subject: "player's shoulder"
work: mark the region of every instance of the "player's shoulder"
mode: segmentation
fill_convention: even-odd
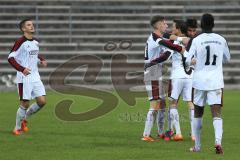
[[[23,36],[19,38],[15,41],[15,42],[13,47],[10,52],[17,51],[27,39]]]
[[[23,36],[19,37],[15,42],[15,44],[21,44],[25,42],[26,40],[27,39]]]
[[[225,37],[223,35],[216,33],[212,33],[216,39],[224,41],[226,41]]]
[[[153,45],[154,47],[156,44],[156,42],[158,38],[160,38],[158,35],[153,32],[149,35],[147,42],[149,46]]]
[[[33,40],[39,43],[39,39],[35,37],[33,37]]]

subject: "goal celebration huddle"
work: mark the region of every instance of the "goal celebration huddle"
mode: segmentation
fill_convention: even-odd
[[[224,86],[222,64],[228,62],[230,59],[229,49],[226,41],[220,34],[213,33],[214,23],[214,17],[210,14],[203,14],[201,18],[201,32],[197,34],[196,31],[197,26],[195,21],[190,19],[185,22],[181,20],[173,20],[172,33],[168,34],[165,33],[168,26],[164,17],[158,16],[154,16],[150,21],[153,31],[150,35],[146,43],[145,52],[145,61],[144,80],[148,94],[150,106],[147,115],[142,140],[145,141],[152,142],[156,140],[151,135],[151,130],[156,120],[158,129],[157,138],[167,140],[181,141],[184,139],[182,135],[179,120],[178,105],[178,101],[181,95],[189,111],[190,138],[195,142],[194,146],[190,148],[190,152],[199,152],[201,149],[200,132],[202,127],[204,108],[205,105],[209,105],[211,109],[215,136],[215,141],[214,145],[216,154],[223,154],[222,144],[221,146],[223,130],[223,121],[221,117],[221,111],[223,99],[223,90]],[[167,116],[168,116],[168,130],[163,129],[165,124],[166,101],[162,79],[162,62],[172,59],[172,64],[171,73],[168,90],[168,96],[169,104]]]
[[[178,111],[180,96],[185,103],[189,118],[190,131],[183,131],[188,132],[194,144],[189,150],[191,152],[201,152],[201,132],[204,109],[205,105],[209,105],[211,109],[215,140],[214,145],[216,154],[223,154],[222,140],[223,128],[223,120],[221,116],[221,112],[223,105],[223,90],[224,86],[222,65],[230,60],[230,55],[228,45],[225,39],[220,35],[213,32],[214,24],[214,17],[210,14],[202,14],[200,25],[201,31],[197,33],[198,24],[196,19],[178,20],[173,20],[171,33],[166,32],[168,25],[165,18],[161,16],[152,16],[150,23],[153,30],[146,42],[144,60],[144,81],[149,102],[149,109],[147,113],[141,140],[148,142],[153,142],[161,139],[167,141],[182,141],[187,138],[183,136],[180,124],[180,117]],[[47,67],[47,62],[41,55],[39,49],[39,43],[37,39],[33,37],[35,31],[32,19],[25,19],[20,22],[19,26],[20,30],[23,34],[15,43],[8,57],[8,61],[17,71],[17,75],[16,79],[19,97],[19,106],[16,115],[16,124],[12,131],[14,135],[21,135],[30,130],[27,125],[29,117],[36,113],[44,107],[46,103],[46,95],[45,88],[41,80],[38,68],[39,63],[42,67]],[[165,93],[165,85],[162,81],[163,62],[171,61],[171,74],[169,78],[168,93]],[[158,132],[153,134],[151,131],[156,121]],[[35,99],[36,103],[30,104],[31,99]],[[166,106],[166,101],[168,101],[169,106]]]

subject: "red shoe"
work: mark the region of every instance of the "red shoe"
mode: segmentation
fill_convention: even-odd
[[[12,132],[14,136],[15,134],[17,136],[22,134],[23,133],[21,129],[17,130],[18,129],[14,129]]]
[[[150,136],[143,136],[145,137],[141,138],[141,140],[149,142],[154,142],[155,140]]]
[[[165,138],[165,134],[164,133],[159,135],[159,134],[156,136],[160,139],[164,139]]]
[[[180,134],[176,134],[173,138],[174,141],[183,141],[183,136]]]
[[[27,126],[27,121],[26,120],[22,120],[21,126],[21,130],[24,132],[28,132],[29,130]]]
[[[166,141],[170,141],[172,138],[174,134],[174,132],[172,131],[166,131],[165,134],[164,140]]]
[[[221,145],[215,145],[215,148],[216,154],[222,154],[223,156],[223,150]]]

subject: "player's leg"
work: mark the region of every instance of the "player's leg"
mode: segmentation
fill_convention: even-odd
[[[169,110],[169,125],[169,129],[173,129],[171,127],[173,126],[175,128],[176,134],[174,137],[174,140],[177,141],[183,140],[183,138],[181,132],[179,119],[178,106],[178,101],[179,97],[181,94],[183,88],[183,84],[181,79],[172,79],[172,88],[171,97],[169,97],[169,105],[170,103]]]
[[[222,100],[223,94],[221,89],[217,90],[208,92],[208,102],[211,108],[212,115],[213,119],[213,123],[215,135],[215,145],[216,153],[219,154],[223,154],[223,151],[221,143],[222,142],[223,126],[223,121],[221,116]]]
[[[194,147],[190,148],[190,151],[195,152],[201,151],[200,150],[201,147],[200,136],[202,125],[202,121],[203,121],[202,117],[204,112],[204,107],[206,100],[206,95],[205,91],[197,90],[198,89],[193,89],[192,93],[192,97],[194,105],[194,114],[193,127],[195,138],[195,143]]]
[[[151,130],[153,126],[154,122],[156,118],[159,107],[159,96],[158,85],[158,81],[146,81],[145,83],[147,92],[148,94],[148,98],[150,102],[150,106],[148,111],[146,119],[145,124],[143,135],[143,136],[142,140],[147,141],[154,141],[153,137],[152,139],[151,136]]]
[[[18,90],[20,102],[20,105],[17,111],[16,116],[16,123],[15,127],[13,131],[13,134],[18,135],[19,135],[23,132],[21,131],[25,131],[27,130],[23,130],[22,126],[22,122],[24,121],[26,115],[26,111],[29,107],[29,102],[31,98],[31,86],[30,84],[20,83],[18,85]]]
[[[45,95],[46,95],[45,89],[41,81],[37,82],[34,82],[33,92],[32,93],[32,97],[35,97],[36,101],[36,102],[31,105],[28,109],[26,113],[26,118],[27,118],[34,114],[35,113],[37,113],[46,103],[46,99]]]
[[[190,128],[191,128],[190,131],[190,135],[193,142],[195,139],[195,137],[193,131],[193,127],[194,111],[194,106],[191,100],[192,90],[192,79],[184,79],[184,87],[182,97],[183,95],[183,101],[187,102],[188,110],[189,110],[189,114]]]
[[[187,101],[188,108],[189,112],[189,116],[190,128],[191,128],[190,131],[191,140],[194,141],[195,141],[195,137],[193,129],[193,125],[194,115],[194,106],[192,102],[191,101]]]
[[[160,100],[158,102],[158,106],[159,104],[158,109],[159,107],[158,111],[157,118],[158,134],[158,137],[163,139],[164,137],[164,133],[165,117],[166,104],[165,99],[165,91],[164,84],[163,86],[161,79],[159,82],[159,90]]]

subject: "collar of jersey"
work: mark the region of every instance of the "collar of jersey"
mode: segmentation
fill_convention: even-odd
[[[31,41],[35,40],[33,38],[31,39],[26,38],[28,37],[23,36],[26,40]]]

